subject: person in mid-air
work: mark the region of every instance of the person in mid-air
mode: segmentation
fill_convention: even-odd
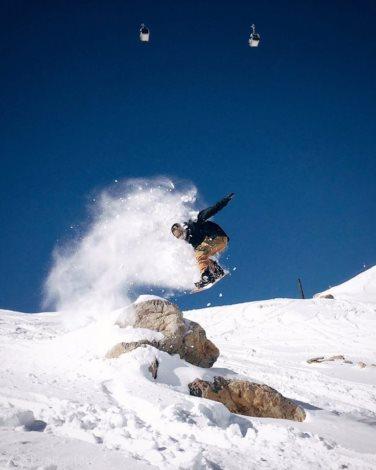
[[[212,284],[218,279],[224,276],[224,272],[220,265],[214,260],[211,257],[223,251],[227,246],[229,241],[229,237],[220,226],[215,223],[208,220],[226,206],[233,197],[235,193],[231,193],[211,207],[200,211],[195,221],[191,220],[182,224],[178,223],[174,223],[170,229],[175,237],[186,241],[193,246],[201,274],[201,281],[194,283],[199,290]]]

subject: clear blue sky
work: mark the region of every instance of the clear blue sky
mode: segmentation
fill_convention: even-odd
[[[296,278],[301,277],[308,296],[359,272],[363,266],[376,265],[376,122],[376,76],[375,1],[219,1],[203,0],[127,1],[12,1],[1,1],[0,51],[1,55],[0,92],[0,307],[34,312],[40,309],[42,282],[49,269],[51,252],[57,241],[70,236],[70,226],[86,220],[85,205],[90,192],[121,178],[164,174],[192,180],[209,203],[234,190],[236,198],[217,218],[231,237],[229,266],[238,266],[233,276],[205,294],[178,298],[184,308],[284,296],[297,297]],[[263,38],[258,50],[247,47],[247,35],[253,21]],[[137,42],[140,22],[150,25],[153,40],[146,46]]]

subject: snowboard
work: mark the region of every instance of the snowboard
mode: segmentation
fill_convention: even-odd
[[[198,288],[196,287],[189,293],[193,294],[198,293],[205,290],[209,289],[214,286],[214,285],[220,281],[229,274],[229,271],[224,271],[224,274],[220,277],[216,279],[213,283],[208,284],[204,287],[202,288]]]

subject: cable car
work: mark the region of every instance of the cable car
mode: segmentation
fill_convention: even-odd
[[[150,32],[148,28],[143,24],[142,23],[139,32],[140,41],[144,43],[145,43],[149,42],[150,34]]]
[[[250,47],[258,47],[260,40],[260,36],[257,32],[256,34],[256,28],[254,24],[252,24],[252,31],[249,38],[248,42]]]

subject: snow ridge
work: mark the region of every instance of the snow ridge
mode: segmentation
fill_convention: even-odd
[[[361,273],[355,277],[337,286],[331,288],[318,295],[332,294],[335,298],[343,300],[354,300],[359,302],[372,303],[376,303],[376,266],[375,266]]]

